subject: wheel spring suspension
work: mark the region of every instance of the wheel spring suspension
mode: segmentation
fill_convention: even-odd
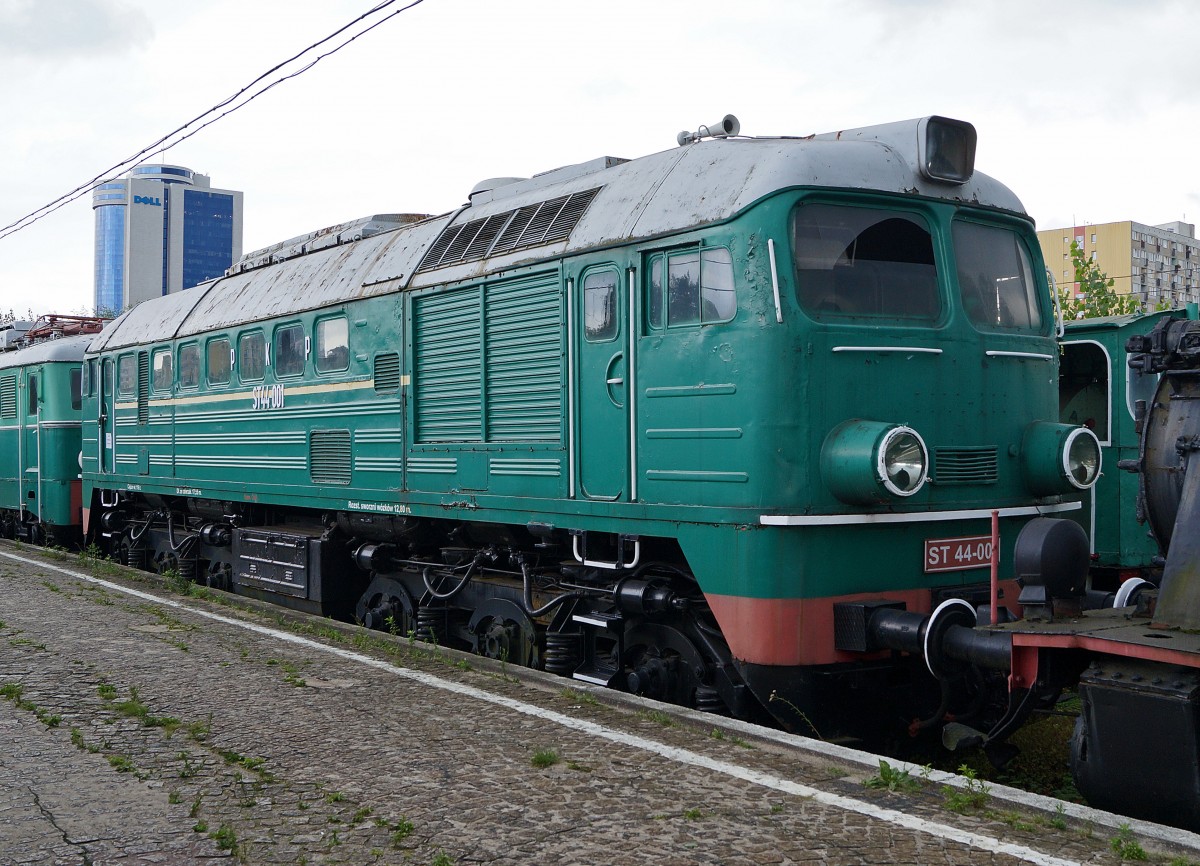
[[[582,662],[581,634],[576,632],[548,632],[546,635],[545,668],[548,672],[562,676],[571,676],[579,667]]]
[[[696,688],[695,695],[696,709],[702,712],[728,715],[728,710],[717,689],[706,685],[701,685]]]
[[[445,642],[448,636],[449,610],[443,607],[422,606],[418,608],[416,634],[417,639],[429,643]]]
[[[133,569],[146,570],[147,564],[148,550],[139,543],[131,541],[127,541],[123,548],[123,555],[124,565]]]
[[[192,557],[178,559],[177,568],[178,575],[181,579],[190,583],[196,580],[198,566],[198,562],[196,558]]]

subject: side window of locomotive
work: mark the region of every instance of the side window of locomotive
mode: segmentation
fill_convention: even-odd
[[[1110,365],[1109,356],[1099,344],[1090,342],[1065,343],[1061,345],[1059,387],[1060,419],[1063,423],[1085,426],[1092,430],[1103,444],[1109,441],[1109,428],[1111,392],[1109,375]]]
[[[137,382],[137,370],[136,359],[133,354],[121,355],[118,361],[118,397],[135,397]]]
[[[664,310],[668,327],[731,321],[737,309],[731,252],[723,247],[697,247],[655,255],[648,261],[647,306],[647,320],[651,328],[662,328]]]
[[[274,346],[275,354],[274,358],[275,376],[280,377],[300,375],[303,371],[306,356],[304,330],[300,324],[284,326],[276,330],[274,338]]]
[[[223,385],[229,383],[231,375],[232,353],[230,341],[226,338],[218,338],[209,341],[207,345],[207,381],[209,385]]]
[[[981,330],[1043,332],[1043,317],[1038,300],[1038,289],[1028,252],[1016,233],[1010,229],[956,220],[953,232],[958,277],[963,306],[971,323]]]
[[[38,380],[36,375],[29,375],[28,380],[27,394],[28,398],[27,415],[32,417],[39,413]]]
[[[193,343],[180,347],[178,354],[178,367],[179,385],[181,389],[195,389],[199,386],[200,372],[200,352],[197,344]]]
[[[69,371],[69,384],[71,399],[71,409],[77,411],[82,408],[82,399],[84,391],[83,384],[83,374],[85,367],[74,368]]]
[[[81,396],[93,396],[92,390],[94,378],[94,360],[85,360],[80,368],[81,382],[80,388]]]
[[[238,366],[239,378],[241,382],[249,382],[260,381],[264,378],[265,356],[265,338],[261,331],[255,331],[240,336],[238,343]]]
[[[619,321],[617,307],[619,274],[615,269],[607,268],[590,272],[585,275],[583,282],[583,293],[585,336],[589,342],[605,342],[615,338],[619,331]]]
[[[316,346],[315,369],[320,373],[343,371],[348,369],[349,355],[347,320],[343,317],[320,320],[316,326]]]
[[[153,392],[160,393],[170,392],[173,380],[173,372],[172,357],[170,349],[154,351],[152,358],[152,367],[153,371],[152,382]]]
[[[927,222],[920,215],[875,209],[823,204],[803,204],[793,212],[791,230],[798,300],[805,313],[819,321],[857,321],[874,324],[881,320],[917,324],[932,322],[941,315],[941,298],[932,238]]]

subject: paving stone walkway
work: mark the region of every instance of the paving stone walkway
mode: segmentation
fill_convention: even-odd
[[[0,864],[180,864],[222,862],[258,864],[662,864],[859,864],[1118,863],[1109,831],[1072,818],[990,802],[961,815],[947,810],[939,785],[901,794],[866,789],[864,768],[710,723],[697,724],[641,700],[599,698],[582,687],[402,640],[256,606],[181,596],[155,578],[0,542]],[[1200,861],[1200,853],[1141,839],[1159,863]]]

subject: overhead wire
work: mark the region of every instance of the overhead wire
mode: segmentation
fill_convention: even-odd
[[[88,181],[7,225],[0,228],[0,240],[19,232],[68,204],[79,199],[100,184],[116,180],[124,169],[142,164],[154,156],[162,154],[232,113],[239,110],[278,85],[302,74],[324,59],[335,54],[357,39],[400,14],[424,2],[424,0],[410,0],[407,4],[372,22],[327,51],[317,55],[300,68],[289,72],[256,89],[268,77],[314,51],[369,18],[395,4],[399,0],[383,0],[364,13],[291,57],[278,63],[211,108],[166,134],[129,157],[103,171]],[[204,120],[220,110],[218,116]],[[202,121],[201,125],[188,131],[193,126]]]

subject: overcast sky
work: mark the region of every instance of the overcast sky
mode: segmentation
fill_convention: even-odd
[[[976,167],[1010,185],[1042,228],[1123,220],[1200,222],[1200,91],[1195,80],[1200,3],[1153,0],[1058,3],[1029,0],[425,0],[153,161],[180,164],[211,176],[213,187],[244,190],[244,248],[247,252],[308,231],[376,212],[445,212],[463,202],[475,182],[492,176],[524,176],[603,155],[631,158],[673,147],[675,133],[735,113],[747,135],[801,135],[935,114],[969,120],[980,133]],[[233,94],[261,74],[369,10],[375,0],[0,0],[0,227],[75,188]],[[93,212],[88,195],[0,242],[0,312],[81,312],[93,304]]]

